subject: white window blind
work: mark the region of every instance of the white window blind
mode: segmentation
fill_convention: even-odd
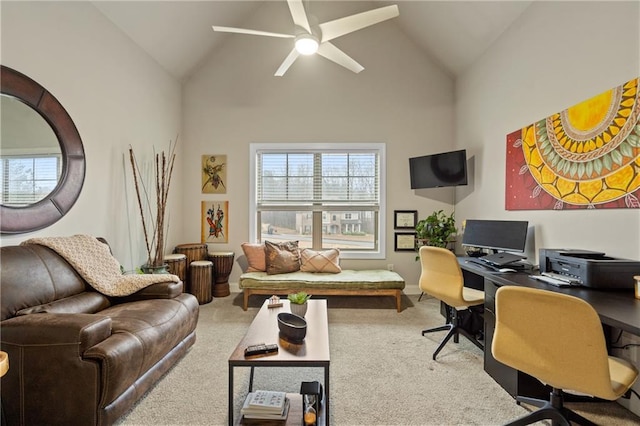
[[[251,178],[250,228],[251,238],[256,241],[270,240],[274,241],[297,240],[300,247],[317,249],[340,248],[342,257],[357,258],[380,258],[384,256],[384,151],[384,143],[366,144],[251,144]]]
[[[257,207],[290,206],[327,206],[360,207],[364,206],[375,207],[379,205],[380,199],[379,181],[380,161],[378,151],[368,152],[306,152],[298,153],[276,152],[259,152],[257,160]]]
[[[54,190],[57,185],[61,166],[61,157],[56,155],[31,156],[1,156],[0,161],[0,197],[2,204],[16,207],[32,204],[41,200]]]

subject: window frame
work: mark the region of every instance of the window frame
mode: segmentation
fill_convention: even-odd
[[[284,143],[250,143],[250,162],[249,209],[249,240],[258,241],[258,231],[257,188],[256,182],[257,176],[257,153],[267,151],[293,153],[303,153],[323,151],[329,153],[333,152],[338,153],[362,151],[377,151],[379,158],[379,202],[377,214],[378,219],[377,228],[377,250],[368,250],[364,251],[356,250],[341,251],[341,257],[347,259],[384,259],[386,255],[386,143],[306,143],[302,144]],[[314,229],[312,240],[321,237],[320,230]],[[324,211],[334,211],[328,209]]]

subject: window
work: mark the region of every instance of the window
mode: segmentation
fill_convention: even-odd
[[[258,241],[269,240],[273,241],[298,240],[300,247],[316,249],[339,248],[344,258],[384,258],[384,214],[385,144],[306,144],[302,145],[282,144],[251,144],[251,165],[250,236]]]
[[[55,189],[61,169],[61,155],[49,155],[9,156],[1,156],[0,161],[0,199],[3,205],[18,207],[29,205],[40,201]]]

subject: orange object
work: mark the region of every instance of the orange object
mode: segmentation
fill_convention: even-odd
[[[304,414],[304,419],[305,425],[314,425],[316,422],[316,413],[312,411],[309,411]]]
[[[1,353],[0,351],[0,376],[4,376],[8,370],[9,368],[9,364],[8,355],[7,353],[2,351]],[[314,416],[315,418],[315,413]]]

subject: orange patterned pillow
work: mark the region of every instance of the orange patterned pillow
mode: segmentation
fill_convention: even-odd
[[[301,266],[300,270],[306,272],[316,272],[337,273],[341,272],[341,268],[339,265],[339,249],[331,249],[323,251],[316,251],[309,249],[303,249],[300,254],[301,256]]]
[[[266,241],[265,242],[266,271],[268,275],[294,272],[300,270],[300,257],[298,245],[298,241],[289,241],[277,243]]]
[[[265,244],[247,243],[242,243],[241,246],[246,257],[248,262],[247,272],[266,272],[265,249]]]

